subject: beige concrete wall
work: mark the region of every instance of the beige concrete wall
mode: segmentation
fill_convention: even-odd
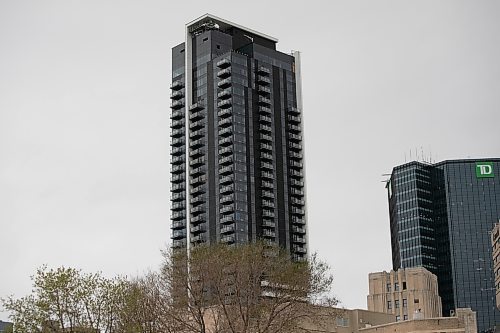
[[[476,314],[470,309],[457,309],[457,317],[446,317],[404,321],[367,328],[361,329],[360,328],[359,333],[437,333],[477,333],[477,329]]]
[[[372,311],[390,313],[399,316],[400,320],[407,320],[425,318],[442,317],[441,299],[438,294],[437,277],[423,267],[401,269],[397,271],[369,273],[369,294],[367,298],[367,302],[368,310]]]

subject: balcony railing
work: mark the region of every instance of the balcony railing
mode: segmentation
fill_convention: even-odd
[[[191,223],[195,224],[200,223],[206,221],[206,217],[205,214],[201,214],[191,218],[190,221]]]
[[[290,142],[289,143],[289,148],[291,149],[298,150],[302,150],[302,145],[298,143]]]
[[[306,229],[304,227],[294,226],[296,225],[292,226],[292,231],[295,233],[301,234],[305,234],[306,233]]]
[[[191,214],[196,215],[201,214],[199,213],[204,213],[206,211],[205,207],[206,209],[205,205],[198,205],[198,206],[191,208]]]
[[[201,184],[205,182],[206,180],[206,175],[202,175],[197,177],[192,177],[189,181],[190,185],[196,186]]]
[[[289,114],[288,116],[288,120],[292,123],[297,123],[297,124],[301,122],[301,117],[299,115],[295,115]]]
[[[260,129],[260,130],[264,132],[271,133],[272,131],[272,127],[268,125],[262,124],[261,123],[259,127]]]
[[[189,111],[191,112],[189,116],[189,118],[191,121],[195,121],[203,118],[204,116],[204,112],[201,110],[197,110],[199,111]]]
[[[223,234],[229,233],[233,233],[235,229],[235,225],[233,224],[229,224],[231,225],[226,225],[220,228],[220,233]]]
[[[265,217],[269,217],[274,218],[275,216],[274,211],[267,210],[263,210],[262,212],[262,216]]]
[[[263,237],[268,237],[275,238],[276,236],[276,235],[275,231],[267,229],[263,229],[262,231]]]
[[[292,168],[289,172],[292,177],[298,178],[302,178],[303,176],[303,175],[302,171],[298,170],[293,170]]]
[[[190,138],[194,140],[204,136],[205,132],[203,129],[199,129],[201,130],[191,131],[190,134]]]
[[[204,164],[205,162],[205,157],[203,156],[197,158],[191,159],[189,163],[191,167],[195,168],[200,166]]]
[[[190,228],[190,232],[195,235],[199,233],[207,231],[205,225],[201,224],[195,226]]]
[[[222,194],[226,194],[234,192],[234,186],[232,185],[225,185],[227,186],[222,186],[220,189],[220,193]]]
[[[185,228],[185,222],[183,221],[174,221],[171,225],[171,229],[176,229]]]
[[[262,196],[266,198],[274,198],[274,193],[270,191],[265,190],[263,191],[262,192]]]
[[[276,224],[275,224],[274,220],[270,219],[263,219],[262,224],[263,227],[270,228],[275,228]]]
[[[262,183],[262,187],[267,189],[271,189],[271,191],[274,187],[273,182],[263,180]]]
[[[293,252],[294,252],[302,254],[306,254],[307,252],[306,248],[302,246],[298,245],[294,245],[292,246]]]
[[[218,82],[218,84],[217,84],[219,88],[225,88],[231,86],[232,82],[231,83],[231,78],[229,78],[231,77],[227,78]]]
[[[231,146],[226,146],[228,147],[223,147],[218,150],[219,155],[221,156],[225,156],[229,155],[233,153],[233,147]]]
[[[231,244],[235,242],[235,235],[233,234],[230,234],[222,236],[220,240],[222,243]]]
[[[233,172],[234,169],[232,165],[228,165],[230,166],[226,166],[219,169],[219,174],[224,175],[226,175]]]
[[[219,201],[221,205],[222,204],[226,204],[235,202],[234,201],[234,198],[232,194],[228,195],[225,195],[221,197]]]
[[[269,85],[271,82],[270,78],[266,76],[262,75],[257,75],[257,79],[256,80],[258,84],[265,85]]]
[[[205,104],[204,101],[200,100],[195,103],[194,103],[189,107],[189,111],[197,111],[201,110],[205,108]]]
[[[301,236],[295,235],[292,236],[292,241],[293,243],[304,244],[306,243],[306,238]]]
[[[270,170],[271,171],[273,170],[273,166],[272,163],[264,162],[262,162],[261,165],[262,169]]]
[[[234,222],[234,218],[233,214],[229,214],[231,215],[227,215],[220,218],[220,223],[224,224],[228,223],[232,223]]]
[[[259,106],[258,109],[258,111],[262,114],[266,115],[270,115],[272,111],[268,106]]]
[[[275,206],[274,202],[270,200],[262,200],[262,206],[265,207],[270,208],[274,208]]]
[[[174,156],[171,160],[171,164],[182,164],[184,161],[184,155],[179,155],[181,156]]]
[[[181,91],[173,91],[170,96],[171,99],[175,100],[182,99],[180,98],[184,97],[184,93]]]
[[[222,137],[227,136],[232,134],[232,129],[231,127],[227,127],[225,128],[220,130],[218,135]]]
[[[272,145],[267,143],[261,143],[260,146],[262,150],[265,150],[273,152],[272,151]]]
[[[229,156],[223,157],[219,159],[219,165],[224,166],[233,162],[233,156],[231,155]]]
[[[184,115],[184,111],[182,110],[173,110],[170,117],[173,120],[178,120],[183,119]]]
[[[301,131],[301,127],[297,125],[290,124],[289,126],[289,130],[292,132],[296,133],[300,133]]]
[[[171,239],[181,239],[186,237],[186,230],[173,230],[172,234]]]
[[[171,191],[174,192],[179,192],[183,190],[184,190],[185,186],[184,187],[184,183],[180,183],[176,184],[175,183],[171,185]]]
[[[186,246],[186,240],[184,239],[180,239],[182,240],[173,240],[172,242],[172,246],[174,249],[185,248]]]
[[[259,94],[265,96],[269,96],[271,92],[271,89],[269,87],[265,86],[259,86],[258,91]]]
[[[217,67],[221,68],[225,68],[231,66],[231,60],[229,58],[225,58],[220,60],[216,63]]]
[[[172,102],[170,107],[175,110],[182,109],[180,108],[184,107],[184,102],[180,100],[177,100]]]
[[[186,197],[184,193],[172,193],[171,198],[172,201],[175,201],[184,200]]]
[[[203,233],[199,234],[195,235],[197,236],[191,237],[190,242],[193,243],[202,243],[206,242],[206,235]]]
[[[261,159],[265,160],[272,161],[273,157],[272,154],[267,153],[265,152],[261,152]]]
[[[261,133],[260,135],[260,139],[264,141],[272,142],[272,136],[270,135]]]
[[[180,210],[185,208],[185,204],[182,202],[175,202],[171,204],[171,209],[174,210]]]
[[[272,72],[271,71],[270,69],[263,66],[259,66],[258,69],[258,73],[264,75],[268,75]]]
[[[193,195],[198,195],[204,193],[205,193],[205,188],[204,184],[200,184],[202,185],[195,186],[191,188],[190,193]]]
[[[226,108],[228,109],[223,109],[218,111],[217,113],[220,118],[224,118],[228,117],[232,115],[232,109],[230,108]]]
[[[230,99],[225,99],[227,100],[222,100],[217,103],[217,107],[218,107],[222,109],[229,108],[232,104],[232,100]]]
[[[181,81],[180,80],[176,80],[175,82],[174,80],[170,86],[170,89],[174,90],[178,90],[184,87],[184,83]]]
[[[273,179],[274,177],[274,176],[272,172],[262,171],[261,174],[262,178],[264,178]]]
[[[268,123],[272,123],[272,118],[268,116],[264,115],[260,115],[259,117],[260,121]]]
[[[194,121],[190,123],[190,129],[192,130],[196,130],[204,127],[206,122],[205,123],[204,119],[199,120],[195,121]]]
[[[234,180],[234,176],[232,175],[227,175],[229,176],[225,176],[220,179],[220,184],[221,184],[225,185],[233,182]]]
[[[234,212],[234,205],[232,204],[230,205],[222,206],[222,208],[220,210],[220,214],[223,214],[230,213]]]
[[[220,78],[225,78],[230,76],[231,74],[231,68],[226,68],[224,69],[223,69],[217,72],[217,76]]]
[[[232,93],[231,89],[225,89],[219,92],[218,91],[217,97],[220,99],[226,99],[231,97]]]
[[[195,158],[204,155],[206,151],[204,147],[198,147],[200,148],[193,149],[189,152],[189,156]]]
[[[177,120],[172,120],[171,125],[170,127],[174,129],[180,128],[184,126],[184,122],[182,118]]]
[[[258,103],[264,106],[267,106],[271,104],[271,100],[268,98],[263,96],[259,96],[258,99]]]

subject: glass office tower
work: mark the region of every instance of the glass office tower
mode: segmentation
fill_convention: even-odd
[[[299,53],[286,54],[276,50],[277,39],[208,14],[186,25],[186,41],[172,48],[171,120],[171,211],[172,245],[174,249],[188,248],[197,244],[221,242],[231,244],[246,243],[260,239],[287,249],[295,260],[305,259],[307,252],[306,214],[303,153],[301,89]]]
[[[443,314],[450,315],[455,309],[469,307],[477,312],[478,327],[480,331],[487,331],[500,322],[500,314],[495,305],[495,290],[490,233],[500,216],[500,159],[483,159],[479,160],[453,160],[432,164],[413,162],[395,167],[387,184],[389,203],[393,269],[419,266],[423,266],[438,276],[439,293],[442,298]]]

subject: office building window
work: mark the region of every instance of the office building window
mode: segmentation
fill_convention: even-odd
[[[403,308],[406,308],[407,306],[407,299],[403,299]]]
[[[391,301],[387,301],[387,309],[392,309],[392,302]]]
[[[395,300],[395,308],[398,309],[400,304],[399,301],[400,300]]]
[[[348,327],[349,325],[349,319],[347,318],[336,318],[336,325],[339,326],[344,327]]]

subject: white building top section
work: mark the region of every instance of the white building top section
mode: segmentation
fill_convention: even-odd
[[[232,27],[239,29],[260,37],[267,39],[276,43],[278,42],[278,39],[251,29],[247,28],[235,23],[226,20],[210,14],[206,14],[186,24],[186,29],[189,33],[194,30],[203,24],[211,22],[218,24],[220,30],[226,30]]]

